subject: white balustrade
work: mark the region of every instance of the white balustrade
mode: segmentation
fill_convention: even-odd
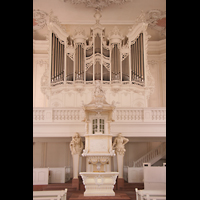
[[[44,118],[45,108],[41,109],[39,108],[37,109],[33,109],[33,120],[35,121],[39,121],[44,120]]]
[[[116,108],[115,113],[114,111],[113,117],[115,120],[115,122],[153,122],[151,123],[158,122],[166,122],[166,108],[161,108],[125,108]],[[81,122],[83,117],[81,112],[81,108],[39,108],[35,107],[37,108],[33,108],[33,121],[34,123],[47,122],[68,122],[66,121],[73,122]]]
[[[158,121],[162,120],[166,120],[166,109],[153,109],[151,110],[151,114],[152,120],[153,120],[156,121],[154,120]]]
[[[52,115],[53,121],[61,121],[74,120],[72,121],[76,120],[79,120],[80,116],[80,109],[73,110],[71,109],[57,109],[55,110],[54,108],[53,113],[53,117]]]

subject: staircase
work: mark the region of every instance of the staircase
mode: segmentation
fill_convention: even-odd
[[[151,163],[151,165],[152,165],[159,160],[164,156],[166,155],[166,142],[163,143],[143,156],[137,160],[133,163],[133,167],[142,167],[143,165],[143,163]]]

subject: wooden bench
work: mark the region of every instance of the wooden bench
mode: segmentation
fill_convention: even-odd
[[[136,188],[135,187],[136,195],[136,200],[166,200],[166,190],[139,190]]]
[[[33,200],[67,200],[67,189],[63,190],[59,190],[47,191],[33,191]]]

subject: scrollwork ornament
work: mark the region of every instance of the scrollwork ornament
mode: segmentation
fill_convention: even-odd
[[[33,30],[36,30],[41,29],[46,25],[46,21],[47,13],[44,12],[44,11],[37,9],[33,9],[33,18],[35,21],[36,25],[33,26]]]

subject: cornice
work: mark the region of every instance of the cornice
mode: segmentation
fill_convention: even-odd
[[[166,53],[162,53],[164,54],[156,55],[148,55],[148,63],[150,64],[154,62],[161,62],[159,61],[163,62],[161,61],[165,62],[164,61],[166,62]]]
[[[47,54],[49,49],[49,41],[47,40],[34,40],[33,38],[33,54]]]
[[[48,54],[33,54],[33,59],[47,60],[49,60],[49,58]]]
[[[149,41],[148,48],[148,55],[155,54],[159,55],[165,53],[166,55],[166,39],[162,39],[164,40],[156,41]]]

